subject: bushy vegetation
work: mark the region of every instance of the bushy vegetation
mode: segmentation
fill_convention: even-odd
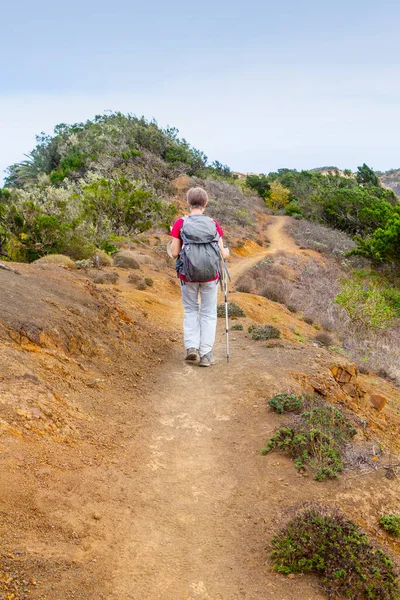
[[[234,319],[239,318],[246,317],[245,313],[237,303],[233,302],[229,302],[228,305],[228,316]],[[225,304],[221,304],[217,306],[217,316],[220,317],[225,317]]]
[[[385,294],[385,289],[381,289],[377,283],[369,281],[368,283],[359,279],[345,279],[342,283],[342,290],[336,297],[335,302],[344,308],[350,319],[355,325],[371,331],[386,330],[395,322],[398,312],[392,304],[391,298]],[[397,294],[400,298],[400,289]]]
[[[353,522],[337,511],[318,506],[309,506],[304,509],[274,536],[271,543],[273,549],[271,554],[275,570],[283,574],[298,573],[315,573],[321,577],[330,598],[336,596],[342,598],[378,600],[398,600],[400,593],[396,569],[390,558],[381,550],[374,547],[364,532]]]
[[[314,221],[303,220],[293,221],[287,227],[288,232],[298,245],[301,248],[314,250],[328,256],[333,257],[338,260],[342,261],[348,253],[355,249],[356,243],[350,234],[331,228]]]
[[[379,521],[380,526],[391,535],[395,537],[400,537],[400,516],[395,514],[388,514],[386,515],[382,515]]]
[[[334,337],[325,331],[333,332],[341,340],[344,351],[355,361],[400,385],[400,350],[398,342],[400,334],[400,286],[393,277],[369,268],[350,268],[356,264],[352,258],[349,264],[345,261],[340,267],[338,262],[327,258],[322,262],[311,258],[304,262],[300,257],[282,253],[276,256],[265,259],[246,272],[238,281],[236,287],[238,291],[262,295],[272,300],[285,304],[290,311],[305,314],[307,319],[313,321],[315,327],[322,329],[316,340],[323,345],[332,346]],[[318,233],[321,237],[327,228],[323,227]],[[368,266],[368,262],[358,258],[358,261]],[[336,249],[340,255],[340,241]],[[332,239],[329,231],[328,242]]]
[[[275,411],[281,414],[288,412],[301,412],[303,408],[303,400],[302,396],[298,396],[295,394],[280,393],[270,398],[268,401],[269,406]]]
[[[355,176],[348,172],[342,174],[337,170],[298,171],[287,169],[281,169],[268,175],[252,176],[247,177],[247,185],[265,199],[267,205],[275,210],[284,209],[288,215],[303,215],[306,219],[319,222],[352,235],[357,245],[353,252],[372,259],[377,262],[400,262],[400,203],[392,190],[384,188],[375,172],[365,164],[359,167]]]
[[[39,135],[37,145],[22,163],[12,165],[8,170],[4,188],[0,190],[0,255],[15,260],[32,261],[51,253],[66,254],[75,259],[89,259],[97,247],[109,253],[115,251],[114,238],[129,238],[147,230],[154,225],[168,227],[177,210],[168,198],[173,190],[172,180],[182,174],[233,180],[233,175],[228,167],[217,162],[210,165],[204,153],[190,146],[187,141],[178,137],[178,131],[173,128],[162,129],[153,121],[119,113],[112,113],[98,116],[83,123],[56,125],[53,136]]]
[[[280,331],[275,327],[266,323],[265,325],[251,325],[248,329],[248,333],[250,333],[253,340],[259,340],[276,339],[280,338]]]
[[[304,470],[309,466],[314,472],[314,476],[317,481],[336,478],[344,467],[342,453],[346,443],[357,432],[341,411],[332,405],[313,398],[303,400],[301,405],[293,400],[285,402],[291,406],[295,406],[297,410],[291,412],[301,412],[300,416],[289,426],[282,427],[275,432],[262,451],[263,455],[275,450],[286,452],[294,461],[297,469]],[[277,404],[282,407],[284,413],[284,404]]]

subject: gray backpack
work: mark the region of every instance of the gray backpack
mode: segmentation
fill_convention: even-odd
[[[191,215],[184,218],[184,221],[180,232],[183,244],[177,263],[177,272],[184,275],[189,282],[204,282],[212,280],[217,277],[221,267],[221,257],[218,242],[220,237],[217,231],[216,224],[209,216],[201,215]]]

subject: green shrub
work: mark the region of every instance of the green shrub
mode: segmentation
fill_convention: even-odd
[[[148,277],[144,278],[144,280],[147,286],[149,287],[153,286],[153,282],[154,283],[152,278]]]
[[[381,527],[391,535],[395,537],[400,537],[400,516],[395,514],[387,514],[389,515],[384,515],[380,517],[379,523]]]
[[[303,401],[302,397],[295,394],[288,394],[282,393],[274,396],[269,399],[268,403],[271,408],[280,414],[287,412],[301,412],[303,408]]]
[[[394,321],[397,315],[395,309],[387,301],[379,286],[373,282],[365,283],[353,279],[343,281],[342,290],[336,298],[335,302],[344,308],[351,320],[357,325],[367,330],[377,331],[387,329]]]
[[[271,544],[273,549],[271,553],[275,570],[283,574],[298,573],[315,573],[323,578],[323,584],[330,598],[336,597],[356,599],[383,600],[399,600],[400,594],[397,573],[391,560],[383,551],[374,547],[365,533],[360,530],[356,524],[337,511],[317,506],[307,507],[272,538]]]
[[[234,302],[229,302],[228,305],[228,316],[232,318],[235,318],[246,317],[246,315],[239,305]],[[218,317],[225,317],[225,304],[221,304],[217,306],[217,313]]]
[[[264,455],[274,450],[282,451],[288,454],[294,461],[297,469],[304,470],[309,466],[314,472],[314,476],[317,481],[336,478],[343,469],[342,451],[345,444],[357,432],[350,423],[338,409],[331,405],[312,398],[303,402],[303,411],[298,419],[289,426],[282,427],[275,432],[261,452]],[[302,412],[300,406],[298,412]]]
[[[243,329],[243,324],[239,323],[240,324],[234,324],[231,326],[231,330],[233,330],[242,331]]]
[[[300,207],[295,203],[294,202],[290,202],[286,207],[285,212],[286,215],[293,216],[302,216],[302,212]]]
[[[271,325],[265,324],[267,325],[251,325],[248,329],[248,333],[252,334],[251,335],[253,340],[259,340],[276,339],[280,338],[280,331],[275,327]]]

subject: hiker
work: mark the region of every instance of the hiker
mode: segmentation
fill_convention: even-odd
[[[200,366],[207,367],[215,364],[212,351],[215,339],[217,319],[217,299],[218,283],[222,269],[222,259],[229,257],[229,249],[224,247],[222,239],[223,231],[218,222],[203,214],[208,201],[207,191],[199,187],[193,187],[187,193],[187,202],[190,209],[190,215],[178,219],[174,224],[171,230],[171,255],[177,259],[176,269],[181,283],[181,288],[184,311],[184,343],[186,351],[185,361],[196,361],[200,358]]]

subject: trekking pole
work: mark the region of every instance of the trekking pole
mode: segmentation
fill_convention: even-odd
[[[231,280],[230,277],[229,272],[227,268],[226,261],[227,260],[223,259],[223,273],[224,285],[225,307],[225,314],[226,336],[226,351],[227,363],[229,363],[230,356],[229,339],[229,332],[228,309],[228,279]]]

